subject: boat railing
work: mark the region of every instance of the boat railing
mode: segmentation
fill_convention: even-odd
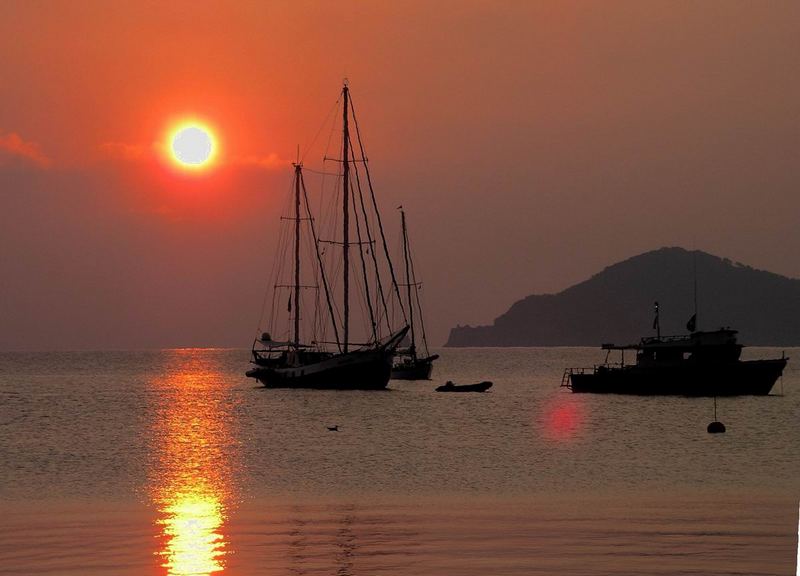
[[[593,374],[597,372],[599,368],[604,368],[606,369],[611,368],[616,369],[623,368],[627,365],[623,362],[606,362],[602,364],[596,364],[591,367],[574,367],[565,369],[562,376],[561,387],[565,387],[571,389],[571,376],[574,374]]]
[[[596,367],[574,367],[565,369],[562,376],[561,387],[565,387],[571,389],[571,376],[574,374],[578,374],[593,373]]]
[[[660,343],[683,342],[691,342],[692,340],[691,336],[681,335],[677,335],[673,336],[647,337],[641,338],[641,344],[656,344]]]

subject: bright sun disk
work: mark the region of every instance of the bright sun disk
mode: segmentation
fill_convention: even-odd
[[[208,165],[215,153],[215,143],[213,135],[209,129],[196,123],[181,125],[173,133],[170,139],[171,150],[173,158],[178,165],[188,169],[201,168]]]

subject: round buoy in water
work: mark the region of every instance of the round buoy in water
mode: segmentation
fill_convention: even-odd
[[[726,429],[723,423],[716,421],[709,423],[707,430],[708,433],[725,433]]]

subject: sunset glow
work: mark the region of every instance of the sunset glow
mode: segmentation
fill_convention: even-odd
[[[208,168],[213,164],[218,148],[216,139],[211,129],[201,123],[192,121],[183,123],[172,130],[168,139],[170,157],[176,166],[188,170],[198,170]]]

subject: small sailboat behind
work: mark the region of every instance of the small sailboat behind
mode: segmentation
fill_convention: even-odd
[[[388,308],[388,300],[393,294],[383,286],[391,284],[401,312],[402,307],[373,189],[347,84],[342,89],[342,133],[341,158],[332,158],[342,169],[336,180],[342,219],[333,218],[331,233],[336,233],[337,238],[325,241],[319,238],[306,191],[301,160],[294,165],[293,198],[293,214],[282,218],[293,223],[292,239],[278,244],[293,249],[292,269],[278,264],[273,293],[273,326],[279,329],[275,303],[285,302],[282,290],[289,290],[287,329],[280,332],[283,339],[274,340],[267,331],[254,341],[251,362],[254,366],[245,373],[270,388],[381,389],[386,387],[390,378],[395,350],[409,329],[404,320],[393,325]],[[359,344],[352,342],[351,317],[351,299],[365,312],[360,316],[366,325]],[[311,264],[302,264],[302,231],[306,231]],[[316,296],[314,306],[304,306],[301,291],[311,288]],[[342,249],[329,251],[328,258],[341,257],[325,268],[323,243]],[[381,241],[386,261],[380,262],[374,248]],[[307,315],[305,337],[301,333],[302,313]],[[281,280],[280,271],[291,272],[291,280]],[[355,140],[351,137],[350,120],[355,126]],[[357,158],[353,144],[358,144],[360,152]],[[391,280],[381,278],[388,270]],[[327,269],[336,271],[336,278],[331,276]],[[359,176],[359,164],[365,173]],[[334,340],[328,340],[331,328]]]
[[[409,320],[409,333],[410,341],[408,347],[397,350],[394,364],[392,368],[391,377],[395,379],[406,380],[426,380],[431,378],[433,367],[433,362],[439,357],[438,353],[431,355],[428,348],[421,305],[419,295],[421,283],[417,282],[409,245],[405,211],[400,206],[403,238],[403,251],[405,267],[405,286],[407,296],[406,300]],[[415,309],[418,316],[418,323],[415,325]]]

